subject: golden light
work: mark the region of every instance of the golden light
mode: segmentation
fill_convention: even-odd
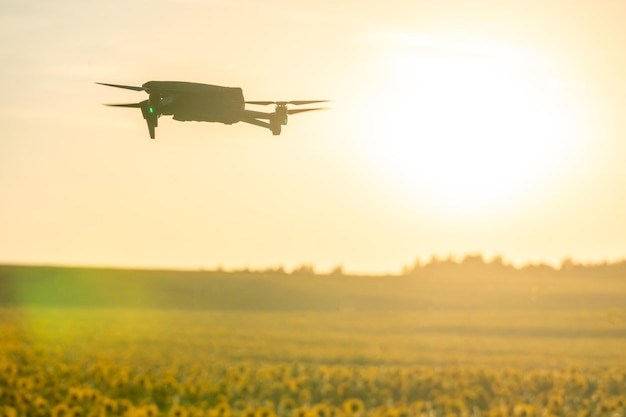
[[[572,116],[549,81],[538,76],[521,60],[502,59],[502,50],[477,50],[476,45],[466,44],[474,48],[448,48],[445,53],[427,54],[420,51],[395,50],[383,56],[384,88],[375,89],[361,111],[363,147],[366,157],[391,186],[408,196],[429,204],[434,210],[451,214],[489,215],[521,202],[554,178],[567,160],[565,149],[571,149],[567,132],[572,128]]]

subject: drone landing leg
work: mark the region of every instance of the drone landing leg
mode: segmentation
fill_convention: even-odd
[[[150,137],[151,139],[155,139],[155,128],[157,125],[157,121],[156,117],[147,117],[146,120],[148,126]]]

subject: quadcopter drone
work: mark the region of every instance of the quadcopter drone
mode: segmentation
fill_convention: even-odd
[[[143,91],[149,94],[148,99],[137,103],[121,104],[106,104],[109,106],[135,108],[141,109],[143,117],[147,122],[150,138],[154,139],[159,117],[163,115],[171,115],[176,121],[192,121],[217,122],[229,125],[239,122],[244,122],[269,129],[275,135],[280,135],[282,126],[288,124],[288,115],[324,109],[319,107],[315,108],[289,109],[288,105],[301,105],[325,102],[329,100],[271,101],[245,101],[242,89],[237,87],[226,87],[199,83],[175,81],[149,81],[140,86],[132,86],[104,83],[97,84],[136,91]],[[258,105],[275,105],[275,109],[272,113],[250,110],[245,108],[245,104]]]

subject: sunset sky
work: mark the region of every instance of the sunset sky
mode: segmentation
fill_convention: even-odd
[[[93,2],[62,0],[56,2],[4,0],[0,9],[0,84],[0,263],[21,263],[189,268],[293,267],[308,262],[322,272],[342,263],[349,272],[395,272],[416,259],[481,252],[488,258],[498,254],[515,263],[547,261],[554,264],[567,256],[584,261],[615,260],[626,256],[626,4],[623,0],[428,1],[390,0],[383,2],[335,1],[296,2],[283,0],[245,1],[156,0]],[[93,82],[139,85],[151,80],[191,81],[242,88],[247,100],[331,99],[330,110],[292,116],[280,137],[253,125],[180,122],[161,117],[156,140],[151,140],[139,110],[106,107],[101,104],[144,101],[145,93],[103,87]]]

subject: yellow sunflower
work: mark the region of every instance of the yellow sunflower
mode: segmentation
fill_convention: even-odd
[[[71,388],[70,388],[68,393],[67,400],[68,404],[73,405],[75,405],[79,403],[83,398],[83,390],[79,388],[73,387]]]
[[[69,415],[70,408],[67,404],[63,403],[61,403],[54,406],[51,411],[51,417],[68,417]]]
[[[125,417],[146,417],[146,413],[144,408],[142,408],[132,407],[132,408],[128,410],[123,414],[121,414]]]
[[[364,409],[364,405],[363,401],[357,398],[351,398],[343,401],[343,408],[346,415],[350,417],[355,416],[359,416],[363,413]]]
[[[103,397],[101,401],[101,408],[105,416],[106,415],[114,415],[118,413],[119,408],[119,404],[117,401],[107,397]]]
[[[241,412],[240,417],[256,417],[255,409],[247,408]]]
[[[279,414],[284,415],[288,414],[296,407],[296,403],[291,397],[284,395],[283,395],[280,400],[279,402],[278,409]]]
[[[293,408],[292,414],[291,412],[292,417],[307,417],[308,413],[309,410],[307,408],[303,407],[298,407],[294,409]]]
[[[33,406],[34,404],[35,411],[38,416],[42,416],[47,414],[48,412],[48,401],[41,397],[37,397],[35,400]]]
[[[82,407],[78,406],[73,406],[69,411],[67,415],[67,417],[81,417],[85,416],[85,413]]]
[[[18,390],[23,391],[30,391],[34,388],[34,384],[31,378],[23,377],[21,377],[17,379],[17,381],[16,386]]]
[[[18,415],[17,410],[14,408],[10,406],[3,406],[5,407],[0,407],[0,411],[2,416],[5,417],[17,417]]]
[[[151,379],[146,375],[140,375],[135,378],[135,384],[139,386],[142,389],[149,392],[152,391],[153,385]]]
[[[159,415],[159,411],[158,407],[154,404],[149,404],[151,405],[144,406],[143,408],[145,415],[145,417],[156,417]]]
[[[132,408],[133,408],[133,404],[129,399],[123,398],[117,401],[118,413],[122,415]]]
[[[255,410],[255,417],[276,417],[276,415],[274,411],[269,407],[262,407]]]
[[[83,390],[82,397],[83,395],[83,401],[87,403],[88,404],[96,404],[99,399],[101,395],[100,394],[98,390],[92,389],[87,388]]]
[[[189,414],[187,409],[184,407],[179,405],[175,405],[177,406],[172,407],[169,412],[168,415],[170,417],[188,417]]]
[[[312,407],[309,411],[309,417],[331,417],[332,413],[332,412],[329,406],[325,404],[316,404],[316,405]]]
[[[232,413],[229,404],[226,402],[220,402],[220,403],[211,409],[210,409],[208,413],[209,417],[230,417]]]
[[[302,403],[307,403],[311,402],[312,396],[311,391],[306,388],[304,388],[299,391],[298,396],[298,400]]]
[[[513,409],[513,416],[516,417],[531,417],[535,415],[534,408],[532,405],[526,404],[516,404]]]

